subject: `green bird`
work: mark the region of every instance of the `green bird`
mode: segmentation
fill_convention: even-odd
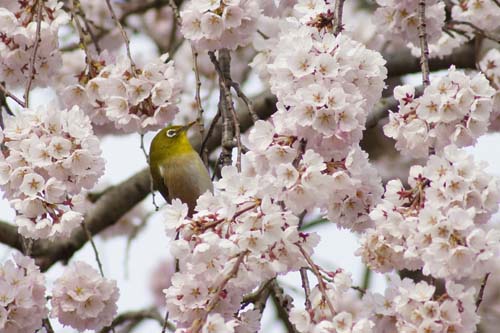
[[[159,131],[153,139],[150,147],[149,158],[150,170],[153,182],[153,188],[161,193],[167,202],[171,202],[175,197],[188,205],[189,211],[189,216],[192,216],[198,197],[207,191],[213,192],[213,185],[206,167],[199,155],[193,148],[187,136],[187,130],[197,122],[192,122],[185,126],[169,126]]]

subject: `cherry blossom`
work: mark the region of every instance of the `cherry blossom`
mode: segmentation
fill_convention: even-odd
[[[8,0],[3,2],[0,11],[0,23],[2,30],[0,37],[0,76],[10,87],[18,87],[25,84],[28,79],[32,74],[29,69],[34,46],[37,38],[37,15],[29,15],[29,13],[38,13],[38,1],[21,1]],[[58,31],[60,26],[68,22],[69,18],[68,14],[61,9],[63,3],[55,0],[43,1],[40,22],[40,39],[44,42],[39,43],[34,64],[34,74],[33,86],[46,86],[52,82],[52,77],[57,71],[61,64],[61,54],[58,48]]]
[[[268,67],[271,89],[277,96],[279,100],[278,112],[274,118],[274,123],[280,133],[297,133],[299,137],[307,140],[309,146],[314,149],[323,148],[322,155],[326,158],[345,158],[351,146],[359,142],[366,118],[382,91],[387,71],[383,66],[385,62],[379,53],[368,50],[360,44],[343,35],[335,37],[327,30],[289,20],[282,30],[278,44],[274,49]],[[302,40],[300,44],[295,41]]]
[[[180,82],[172,61],[167,61],[168,53],[150,62],[141,68],[136,68],[134,74],[131,70],[130,60],[125,57],[120,57],[113,63],[107,54],[102,54],[103,61],[109,65],[99,64],[99,74],[95,77],[82,76],[83,81],[66,87],[62,93],[66,106],[81,105],[94,123],[98,125],[112,124],[118,129],[125,132],[142,132],[159,129],[172,120],[178,111],[177,105],[180,93]]]
[[[173,235],[179,230],[179,239],[172,242],[171,252],[174,257],[183,259],[179,261],[179,271],[172,276],[172,286],[165,290],[167,308],[172,319],[176,321],[180,327],[189,327],[205,311],[210,311],[212,304],[217,304],[217,312],[226,320],[230,320],[234,312],[238,310],[242,295],[249,292],[260,283],[280,273],[298,269],[301,264],[299,246],[309,252],[317,241],[315,234],[298,233],[298,218],[275,203],[265,194],[265,190],[258,187],[258,183],[263,185],[266,180],[258,178],[249,184],[249,179],[241,179],[249,185],[246,190],[242,188],[243,182],[235,182],[236,171],[232,167],[226,167],[221,181],[216,185],[220,192],[217,197],[207,192],[198,199],[197,212],[191,219],[186,217],[186,204],[167,206],[168,211],[166,226],[168,234]],[[169,223],[168,216],[175,216],[175,220],[184,222]],[[235,278],[228,280],[234,270],[238,272]],[[231,200],[236,193],[240,193],[235,201]]]
[[[493,31],[500,26],[500,14],[497,3],[493,0],[454,0],[451,2],[455,5],[452,8],[452,18],[455,20],[468,22],[473,24],[480,29],[488,31]]]
[[[13,254],[13,260],[9,260],[0,266],[0,331],[7,333],[17,333],[32,332],[42,327],[42,319],[46,317],[48,313],[46,306],[45,293],[45,279],[39,268],[35,264],[34,260],[19,253]]]
[[[185,38],[189,40],[200,50],[215,50],[223,48],[235,49],[239,46],[244,46],[250,43],[251,39],[257,28],[256,24],[259,13],[259,9],[258,4],[254,1],[247,0],[227,1],[221,0],[211,1],[193,0],[188,2],[180,14],[182,19],[182,26],[181,31]]]
[[[290,319],[300,333],[313,332],[317,333],[338,332],[366,333],[373,332],[374,323],[369,317],[371,313],[362,309],[361,302],[358,298],[351,293],[352,280],[349,275],[341,270],[334,272],[329,272],[329,279],[332,281],[325,283],[325,293],[321,292],[321,288],[317,284],[312,290],[309,298],[311,302],[311,309],[292,308],[290,312]],[[325,304],[332,304],[333,314],[330,307]]]
[[[475,313],[475,288],[466,288],[462,285],[450,281],[446,283],[445,292],[439,296],[436,291],[436,287],[423,281],[417,283],[407,278],[402,280],[397,276],[393,276],[390,281],[384,295],[376,294],[369,294],[363,299],[374,307],[374,318],[376,325],[372,330],[376,332],[385,332],[389,331],[406,332],[458,332],[462,333],[473,332],[480,317]]]
[[[104,161],[100,156],[99,140],[93,134],[89,120],[77,106],[67,110],[60,110],[54,107],[40,107],[34,110],[25,108],[18,116],[5,118],[5,127],[0,144],[5,147],[0,155],[0,185],[11,204],[17,211],[16,223],[19,227],[19,232],[26,237],[35,238],[46,238],[69,237],[74,228],[78,227],[83,220],[83,216],[79,208],[83,198],[80,191],[92,188],[104,171]]]
[[[424,274],[429,274],[435,277],[453,280],[481,278],[491,270],[500,250],[500,233],[486,223],[497,210],[500,197],[500,181],[484,172],[484,164],[478,164],[466,153],[453,146],[447,146],[442,156],[432,155],[426,166],[412,166],[408,180],[411,188],[406,190],[400,180],[392,180],[387,184],[384,199],[369,215],[375,222],[375,228],[367,231],[362,238],[362,246],[357,252],[372,269],[383,272],[404,268],[412,270],[422,268]]]
[[[110,325],[117,311],[117,307],[116,302],[119,296],[119,292],[115,281],[106,279],[100,276],[98,272],[85,262],[77,261],[69,265],[61,277],[54,282],[54,287],[52,293],[51,303],[52,307],[51,316],[57,318],[62,324],[67,325],[79,330],[91,329],[98,330],[106,326]]]
[[[399,112],[391,112],[389,116],[389,123],[383,127],[386,136],[396,139],[395,147],[404,154],[410,154],[414,157],[426,157],[429,153],[442,151],[447,145],[452,144],[462,147],[474,144],[477,138],[485,133],[488,127],[490,115],[492,111],[492,98],[494,91],[490,86],[487,79],[481,74],[477,74],[472,77],[461,72],[452,67],[448,71],[447,75],[432,81],[431,85],[425,89],[422,97],[416,97],[415,88],[409,85],[399,86],[394,89],[394,96],[399,102]]]
[[[419,45],[418,36],[418,16],[417,12],[418,0],[405,0],[401,1],[389,0],[377,0],[376,2],[380,7],[375,11],[374,20],[381,32],[388,35],[389,39],[398,41],[402,43],[406,43],[410,42],[415,45]],[[440,1],[432,0],[426,2],[426,31],[428,38],[428,42],[432,44],[441,36],[441,29],[444,23],[445,17],[445,5]]]
[[[500,127],[500,51],[493,48],[488,51],[484,56],[479,64],[481,70],[490,82],[490,84],[496,91],[493,98],[493,110],[490,117],[491,124],[490,125],[490,129],[494,130],[498,130]]]

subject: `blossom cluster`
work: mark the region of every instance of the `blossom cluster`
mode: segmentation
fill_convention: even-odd
[[[419,24],[418,11],[419,0],[406,0],[402,1],[392,0],[376,0],[379,6],[373,16],[373,22],[381,36],[386,40],[390,42],[391,47],[396,50],[402,45],[406,45],[416,57],[420,56],[420,49],[418,27]],[[445,2],[433,0],[431,1],[426,1],[425,18],[425,26],[429,52],[429,57],[443,57],[451,54],[453,50],[466,42],[468,36],[456,31],[442,31],[445,24]],[[471,29],[465,26],[465,32],[468,33]]]
[[[334,272],[329,272],[329,278],[331,282],[323,282],[324,291],[317,285],[312,289],[309,298],[311,304],[309,309],[293,308],[290,312],[290,319],[299,333],[322,332],[338,332],[361,333],[368,333],[373,332],[374,322],[369,317],[371,311],[357,311],[356,307],[350,308],[353,304],[352,302],[345,302],[346,298],[349,299],[349,290],[352,286],[352,281],[349,275],[341,270]]]
[[[351,148],[345,158],[341,158],[326,160],[316,151],[308,148],[301,156],[300,151],[301,144],[297,137],[280,134],[270,122],[258,121],[250,132],[248,146],[252,150],[244,156],[244,169],[251,177],[255,174],[267,178],[269,182],[266,190],[274,198],[283,202],[295,214],[319,208],[326,214],[330,220],[342,226],[359,232],[372,224],[367,214],[377,202],[382,194],[380,179],[375,170],[369,163],[367,154],[356,145]],[[248,182],[244,179],[238,180],[235,174],[232,181],[241,183],[244,188]]]
[[[188,327],[200,319],[200,313],[207,313],[213,310],[222,316],[227,322],[232,320],[234,313],[238,312],[243,295],[250,292],[261,283],[279,274],[298,269],[305,264],[301,251],[311,254],[311,248],[316,245],[318,238],[313,234],[299,233],[298,228],[299,218],[283,208],[277,201],[271,199],[266,192],[266,180],[262,177],[255,177],[249,182],[250,177],[242,176],[240,181],[236,182],[237,174],[232,172],[234,167],[224,167],[222,180],[216,184],[220,191],[216,196],[207,192],[198,199],[197,212],[193,217],[187,217],[188,211],[187,206],[176,199],[166,209],[166,230],[172,237],[179,231],[179,239],[172,242],[171,251],[174,257],[183,259],[179,261],[179,271],[172,276],[172,286],[165,290],[167,308],[172,319],[176,321],[179,327]],[[246,189],[241,186],[246,182],[250,186]]]
[[[52,0],[42,2],[34,0],[22,1],[8,0],[3,2],[0,11],[0,25],[3,29],[0,33],[0,73],[1,81],[12,87],[18,87],[25,84],[33,76],[33,85],[46,86],[51,82],[51,78],[57,71],[61,64],[61,56],[58,46],[58,31],[60,26],[69,20],[67,13],[61,9],[64,3]],[[37,47],[35,60],[31,57],[39,36],[41,41]],[[37,37],[38,20],[40,23],[40,33]],[[34,63],[34,69],[30,69]],[[41,17],[37,18],[39,12]]]
[[[380,31],[385,35],[387,39],[397,43],[405,44],[410,43],[414,45],[419,45],[419,39],[418,26],[419,24],[418,11],[419,0],[377,0],[378,7],[374,14],[374,21]],[[445,6],[444,2],[436,0],[426,1],[425,18],[425,25],[428,43],[432,44],[438,41],[442,34],[441,30],[444,24],[445,18]]]
[[[500,129],[500,52],[498,49],[492,48],[484,55],[479,64],[480,69],[489,81],[491,86],[496,90],[493,99],[493,110],[490,117],[490,129],[496,130]]]
[[[375,207],[370,216],[375,221],[376,227],[367,231],[362,238],[362,245],[358,252],[366,264],[376,271],[386,272],[395,269],[415,269],[422,268],[424,274],[455,280],[480,278],[489,272],[500,251],[500,233],[485,223],[497,211],[500,198],[500,181],[486,173],[483,164],[476,164],[470,155],[454,146],[447,146],[441,156],[432,155],[425,166],[412,166],[408,182],[412,188],[406,190],[399,179],[388,182],[383,202]]]
[[[323,148],[322,155],[326,158],[345,158],[352,145],[356,145],[361,139],[367,116],[380,96],[382,91],[387,73],[382,56],[377,52],[366,49],[363,45],[342,35],[335,36],[326,29],[289,20],[287,27],[282,29],[278,43],[273,49],[269,66],[271,91],[276,95],[282,106],[274,118],[274,123],[280,132],[296,133],[300,138],[304,138],[314,150]]]
[[[186,4],[186,6],[181,12],[182,24],[181,31],[185,38],[191,41],[198,50],[215,50],[223,48],[235,49],[239,46],[245,46],[250,43],[253,36],[257,29],[257,22],[260,12],[259,6],[255,1],[247,0],[217,0],[208,2],[203,0],[192,0]]]
[[[453,5],[451,15],[454,20],[467,22],[472,24],[478,28],[488,31],[495,31],[500,25],[500,13],[498,3],[494,0],[452,0]]]
[[[117,128],[125,132],[141,132],[158,129],[173,119],[178,110],[176,104],[179,98],[181,82],[176,72],[172,61],[167,61],[169,54],[164,54],[159,58],[146,64],[143,68],[132,67],[130,61],[127,57],[119,57],[116,62],[100,66],[98,75],[85,82],[81,82],[69,86],[63,91],[62,96],[66,105],[80,105],[89,115],[93,123],[100,125],[111,123]]]
[[[467,289],[462,285],[450,281],[446,283],[445,292],[438,294],[435,286],[423,281],[417,283],[407,278],[401,280],[397,275],[390,280],[383,296],[379,294],[368,294],[364,299],[367,304],[374,308],[374,320],[376,324],[372,331],[379,332],[449,332],[466,333],[475,331],[476,325],[479,321],[479,317],[476,313],[475,296],[476,292],[473,287]]]
[[[395,147],[403,153],[417,157],[427,157],[429,153],[442,151],[448,144],[454,144],[460,147],[471,145],[475,143],[477,138],[485,133],[488,127],[490,115],[492,111],[492,97],[495,92],[490,86],[488,81],[483,74],[479,73],[471,77],[451,67],[446,75],[434,80],[424,91],[422,97],[416,97],[415,88],[409,85],[399,86],[394,89],[394,96],[399,103],[399,112],[391,112],[389,116],[389,123],[384,126],[384,132],[386,136],[396,139]]]
[[[46,317],[48,313],[46,306],[45,293],[45,278],[36,265],[33,259],[17,253],[13,257],[14,260],[9,260],[0,266],[0,331],[6,333],[14,333],[33,332],[42,327],[42,319]]]
[[[26,109],[16,116],[6,118],[4,131],[0,130],[0,185],[6,197],[17,212],[16,222],[22,235],[33,239],[42,238],[68,237],[74,228],[80,225],[84,217],[77,209],[82,199],[81,190],[92,188],[104,171],[104,160],[100,157],[101,152],[98,139],[93,134],[90,121],[79,108],[75,106],[69,110],[60,110],[54,107],[40,107],[34,110]]]
[[[97,271],[85,262],[77,261],[70,264],[61,277],[55,281],[51,301],[52,309],[51,316],[57,318],[62,324],[70,326],[80,331],[88,329],[99,330],[104,327],[110,325],[117,311],[117,307],[116,302],[119,296],[119,291],[114,280],[109,280],[101,277]]]

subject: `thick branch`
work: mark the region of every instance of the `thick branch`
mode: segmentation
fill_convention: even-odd
[[[431,72],[437,70],[448,69],[453,64],[458,68],[475,68],[475,54],[473,45],[468,44],[456,49],[451,55],[441,59],[437,58],[429,59],[429,67]],[[402,49],[400,52],[383,54],[384,57],[387,61],[388,76],[391,77],[400,76],[408,74],[420,72],[421,68],[419,58],[413,57],[408,49]]]
[[[115,223],[134,206],[146,197],[150,191],[150,186],[149,171],[144,169],[125,181],[112,188],[100,197],[97,201],[91,212],[86,216],[85,222],[91,234],[94,235]],[[45,240],[38,241],[34,243],[32,255],[36,260],[41,269],[45,271],[59,260],[66,261],[88,241],[86,234],[83,229],[77,229],[73,234],[69,240],[53,242]],[[9,224],[0,222],[0,242],[22,251],[20,238],[17,233],[17,228]]]
[[[11,247],[14,248],[19,249],[17,250],[22,251],[22,243],[20,235],[17,233],[17,229],[18,228],[13,225],[6,222],[0,221],[0,243],[2,243]]]

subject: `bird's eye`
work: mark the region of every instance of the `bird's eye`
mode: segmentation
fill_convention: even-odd
[[[170,138],[175,137],[177,133],[176,130],[172,129],[171,129],[166,132],[166,136]]]

